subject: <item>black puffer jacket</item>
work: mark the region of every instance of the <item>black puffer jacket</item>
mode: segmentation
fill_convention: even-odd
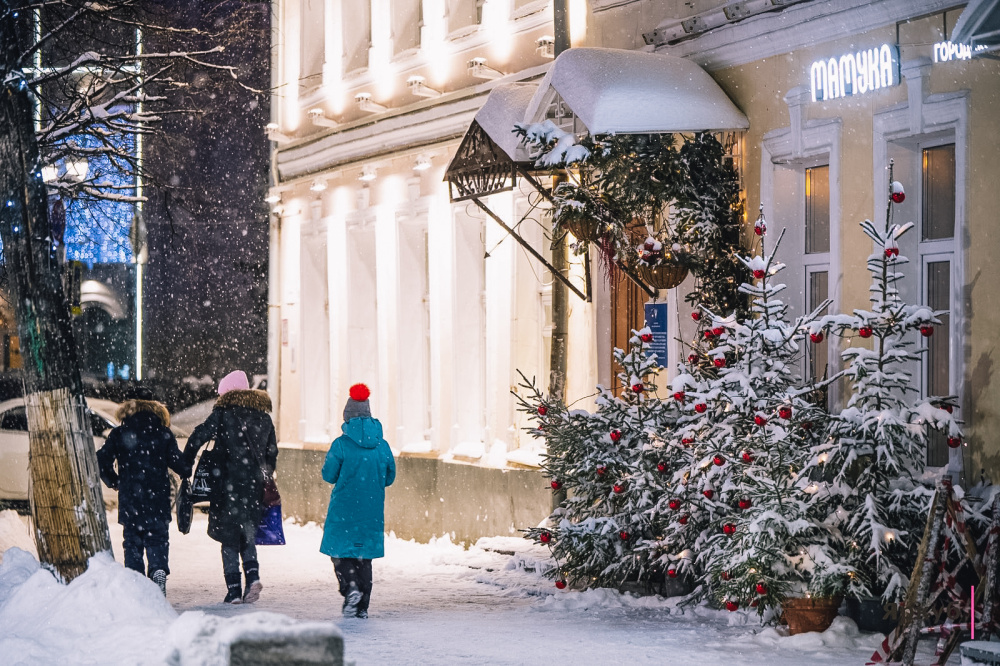
[[[278,452],[273,424],[268,413],[271,409],[271,400],[266,392],[257,390],[232,390],[219,397],[209,418],[196,428],[189,438],[184,454],[186,464],[192,465],[199,449],[210,441],[215,440],[215,448],[222,451],[221,478],[214,484],[210,502],[208,536],[222,543],[239,543],[240,536],[258,525],[263,511],[264,474],[258,459],[269,474],[274,472]]]
[[[101,477],[106,485],[119,491],[119,523],[139,529],[148,529],[158,525],[168,524],[170,520],[170,487],[168,467],[183,477],[190,476],[190,467],[184,462],[176,440],[169,428],[169,414],[164,404],[149,400],[131,400],[122,404],[117,415],[123,424],[113,429],[97,454]]]

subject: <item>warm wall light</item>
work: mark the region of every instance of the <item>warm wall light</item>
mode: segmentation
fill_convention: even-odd
[[[317,126],[324,127],[337,127],[338,123],[337,122],[327,118],[323,109],[316,107],[318,108],[313,108],[308,111],[308,115],[312,123]]]
[[[355,100],[360,110],[369,113],[378,113],[387,111],[387,107],[372,101],[370,93],[359,93],[355,95]]]
[[[431,161],[429,157],[425,155],[418,155],[415,160],[413,167],[412,167],[414,171],[424,172],[432,166]]]
[[[55,165],[43,166],[41,170],[43,182],[47,183],[55,180],[58,176],[58,169]]]
[[[536,53],[540,56],[546,58],[554,58],[554,38],[550,36],[544,36],[536,39]]]
[[[505,76],[505,74],[488,66],[486,58],[478,57],[468,61],[467,66],[469,75],[475,78],[490,80],[499,78]]]
[[[79,160],[66,162],[66,175],[73,180],[79,182],[85,180],[89,171],[89,163],[87,159],[82,158]]]
[[[321,192],[327,189],[327,184],[325,179],[318,178],[314,180],[310,186],[310,190],[314,192]]]
[[[278,143],[286,143],[292,141],[292,138],[281,132],[279,126],[275,123],[268,123],[265,127],[266,133],[269,140]]]
[[[368,165],[368,166],[363,167],[362,172],[358,178],[360,181],[369,182],[375,180],[377,177],[377,169],[373,166]]]
[[[440,97],[442,93],[425,85],[425,79],[421,76],[412,76],[407,79],[407,84],[412,94],[420,97],[433,98]]]
[[[280,194],[276,192],[272,192],[265,197],[264,202],[271,204],[276,204],[280,202],[281,198]]]

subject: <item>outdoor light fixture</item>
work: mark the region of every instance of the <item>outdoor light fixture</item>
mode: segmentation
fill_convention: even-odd
[[[42,176],[43,182],[47,183],[52,181],[56,179],[58,175],[58,170],[56,166],[49,165],[51,166],[46,166],[41,169]]]
[[[377,177],[377,170],[374,166],[366,165],[362,170],[362,172],[358,178],[360,181],[367,182],[374,181]]]
[[[275,192],[276,193],[270,193],[265,197],[264,202],[271,204],[275,204],[281,201],[281,197],[280,194]]]
[[[78,182],[83,181],[87,176],[89,169],[89,162],[85,159],[81,159],[76,161],[66,161],[66,173],[69,178]]]
[[[432,166],[430,158],[426,155],[418,155],[412,167],[414,171],[422,172],[427,170]]]
[[[269,140],[278,143],[286,143],[292,141],[291,137],[288,136],[281,132],[277,123],[268,123],[265,127],[266,133]]]
[[[540,56],[546,58],[554,58],[555,55],[554,50],[554,38],[550,36],[544,36],[536,39],[536,53]]]
[[[308,111],[308,115],[313,125],[324,127],[337,127],[339,123],[330,119],[326,118],[324,109],[316,107],[318,108],[313,108]]]
[[[497,79],[506,75],[504,73],[492,68],[487,65],[487,58],[477,57],[468,61],[467,65],[469,75],[475,78],[489,80]]]
[[[355,95],[355,99],[360,110],[369,113],[378,113],[387,111],[387,107],[372,101],[370,93],[363,92]]]
[[[420,97],[433,98],[440,97],[442,93],[425,85],[425,79],[421,76],[412,76],[407,79],[407,84],[412,94]]]
[[[311,183],[310,190],[314,192],[321,192],[327,189],[327,185],[326,180],[321,178],[317,178]]]

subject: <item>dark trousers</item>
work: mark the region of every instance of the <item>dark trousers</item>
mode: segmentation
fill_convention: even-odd
[[[358,606],[358,610],[368,610],[373,584],[372,559],[340,558],[332,558],[336,575],[338,581],[340,594],[346,598],[351,589],[352,585],[362,593],[362,598]]]
[[[128,568],[139,572],[145,575],[149,575],[158,570],[163,570],[169,574],[168,561],[169,535],[169,522],[146,524],[140,528],[128,525],[123,526],[123,539],[124,565]],[[148,573],[145,566],[148,561]]]
[[[232,543],[223,543],[221,547],[224,574],[239,574],[240,570],[240,560],[242,560],[245,569],[248,562],[257,563],[257,555],[255,541],[256,526],[254,526],[254,534],[248,535],[244,533],[240,535],[240,541]]]

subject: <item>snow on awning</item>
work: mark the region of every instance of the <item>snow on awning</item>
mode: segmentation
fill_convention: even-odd
[[[494,142],[515,162],[527,162],[528,158],[518,136],[513,131],[515,124],[524,123],[527,109],[538,88],[538,84],[526,83],[513,83],[496,86],[488,95],[485,103],[477,113],[474,119]]]
[[[1000,0],[971,0],[963,11],[958,20],[951,36],[951,41],[958,44],[970,44],[975,52],[977,47],[985,47],[979,51],[1000,49]]]
[[[556,92],[592,134],[633,133],[655,133],[747,129],[748,120],[713,79],[696,64],[688,60],[664,54],[601,48],[574,48],[560,54],[539,86],[527,110],[526,122],[541,122]]]

